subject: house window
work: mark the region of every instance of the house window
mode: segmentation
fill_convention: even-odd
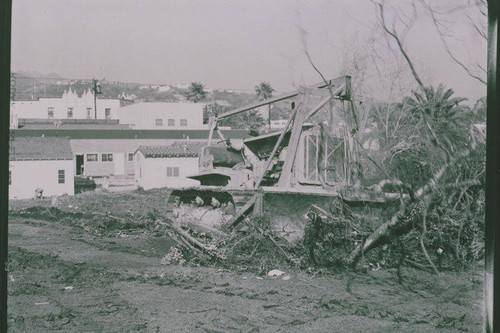
[[[98,160],[98,154],[87,154],[87,162],[97,162]]]
[[[111,109],[109,108],[105,108],[105,119],[111,119]]]
[[[58,170],[58,183],[60,184],[64,184],[65,182],[65,170]]]
[[[128,156],[128,161],[130,162],[134,160],[134,153],[129,153]]]
[[[113,160],[113,154],[111,153],[105,153],[107,154],[102,154],[101,157],[101,161],[104,162],[112,162]]]
[[[88,108],[86,109],[87,111],[87,119],[92,119],[92,108]]]
[[[179,177],[179,167],[167,167],[167,177]]]
[[[187,119],[181,119],[180,122],[180,126],[183,127],[187,127]]]
[[[175,119],[168,119],[168,126],[171,127],[175,126]]]
[[[163,125],[163,120],[161,119],[155,119],[155,123],[156,127],[162,127]]]
[[[73,118],[73,108],[67,108],[67,117],[68,119]]]
[[[54,107],[48,107],[48,118],[54,118]]]

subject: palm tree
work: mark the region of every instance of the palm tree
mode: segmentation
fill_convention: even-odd
[[[393,144],[386,161],[389,161],[389,169],[397,174],[401,180],[419,186],[427,181],[437,169],[451,159],[453,155],[468,145],[470,128],[473,118],[473,113],[469,107],[460,104],[466,98],[451,97],[454,93],[452,89],[446,89],[441,83],[437,88],[431,87],[425,87],[422,93],[414,92],[411,97],[406,98],[404,102],[400,107],[406,110],[406,119],[402,120],[401,129],[393,140]]]
[[[260,128],[265,125],[265,120],[259,115],[257,111],[253,110],[251,110],[251,111],[243,113],[241,116],[241,120],[244,125],[251,135],[258,135],[259,131]]]
[[[259,85],[255,86],[255,90],[258,98],[260,99],[258,100],[265,100],[272,97],[272,93],[275,91],[271,86],[269,82],[261,82]],[[271,106],[269,103],[268,108],[268,124],[270,130],[271,124]]]
[[[204,92],[204,87],[202,83],[194,82],[192,82],[186,94],[187,99],[196,103],[201,100],[205,98],[206,94],[205,90]]]

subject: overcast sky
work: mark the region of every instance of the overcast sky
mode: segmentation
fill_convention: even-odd
[[[327,77],[336,77],[341,69],[343,50],[353,35],[363,36],[369,34],[376,21],[374,6],[367,0],[267,0],[98,0],[73,1],[59,0],[13,0],[12,55],[12,70],[32,70],[47,74],[53,72],[68,78],[100,78],[130,82],[175,84],[201,81],[206,87],[217,88],[250,90],[261,81],[268,81],[279,91],[291,90],[294,85],[318,82],[320,78],[309,64],[302,48],[300,28],[307,31],[306,40],[312,59]],[[459,94],[474,100],[485,95],[485,87],[467,76],[446,55],[429,20],[421,18],[408,36],[408,46],[412,56],[420,67],[425,69],[431,84],[444,82]],[[485,63],[486,51],[482,43],[464,27],[462,41],[472,46],[463,55]]]

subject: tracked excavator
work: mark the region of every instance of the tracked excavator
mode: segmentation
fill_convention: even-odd
[[[359,162],[358,143],[365,130],[368,118],[369,106],[362,107],[352,99],[351,80],[350,76],[343,76],[294,91],[232,110],[210,118],[208,143],[199,153],[199,173],[188,177],[200,182],[199,186],[176,189],[172,191],[168,201],[173,220],[182,225],[186,224],[213,231],[225,226],[230,228],[234,227],[249,214],[266,215],[270,218],[273,228],[281,232],[291,240],[301,237],[305,221],[304,216],[312,204],[327,207],[336,200],[381,203],[395,199],[395,195],[364,186]],[[267,105],[290,100],[291,115],[283,129],[244,139],[242,146],[237,146],[227,139],[219,127],[224,119]]]

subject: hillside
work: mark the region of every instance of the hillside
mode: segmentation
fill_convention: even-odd
[[[64,91],[69,89],[70,87],[79,94],[81,94],[88,89],[92,88],[92,79],[70,79],[64,78],[55,73],[43,74],[32,71],[19,71],[14,73],[15,100],[35,100],[41,97],[60,97]],[[183,86],[174,86],[166,84],[162,85],[155,85],[103,80],[100,80],[102,94],[98,98],[122,98],[134,100],[136,102],[182,102],[186,100],[186,95],[187,89]],[[205,89],[207,93],[206,98],[203,102],[208,104],[217,103],[224,106],[231,107],[238,107],[255,101],[257,98],[255,94],[240,92],[213,89]]]

